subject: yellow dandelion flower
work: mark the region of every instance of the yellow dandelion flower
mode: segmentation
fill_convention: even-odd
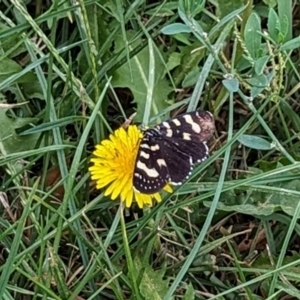
[[[125,202],[126,207],[130,207],[134,199],[137,202],[139,207],[141,208],[145,205],[151,206],[154,199],[158,202],[162,201],[159,193],[149,194],[140,193],[134,190],[133,185],[133,175],[140,142],[143,137],[142,133],[136,125],[131,125],[125,130],[122,126],[109,136],[109,139],[103,141],[98,145],[93,153],[95,157],[91,159],[91,162],[95,164],[89,168],[92,180],[96,181],[96,187],[99,189],[106,187],[104,194],[114,200],[119,196],[121,201]],[[168,192],[172,192],[171,186],[167,185],[163,188]]]

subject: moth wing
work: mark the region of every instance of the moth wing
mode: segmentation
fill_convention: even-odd
[[[169,174],[167,166],[165,162],[162,157],[162,153],[163,141],[155,141],[151,139],[144,138],[141,142],[136,161],[135,166],[133,177],[133,185],[136,190],[141,193],[147,194],[151,194],[155,193],[159,191],[166,185],[169,180]]]

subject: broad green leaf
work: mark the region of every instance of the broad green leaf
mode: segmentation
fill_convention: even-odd
[[[263,56],[259,58],[255,61],[254,68],[255,68],[255,72],[257,75],[261,75],[263,72],[270,58],[270,56],[268,55],[264,55],[266,56]]]
[[[254,58],[258,58],[259,56],[259,52],[261,48],[261,40],[262,38],[260,33],[261,31],[260,19],[258,15],[257,14],[253,12],[247,21],[244,32],[245,44],[253,59]]]
[[[192,284],[190,283],[187,288],[186,292],[182,299],[183,300],[194,300],[195,298],[195,291]]]
[[[264,202],[268,205],[272,206],[280,205],[283,211],[289,215],[293,216],[296,210],[297,205],[299,200],[299,193],[298,195],[290,193],[291,192],[300,192],[300,184],[299,180],[294,180],[290,182],[286,182],[279,185],[281,191],[275,192],[273,192],[269,194],[264,193],[266,202]],[[257,200],[258,200],[260,196],[260,192],[257,198]],[[256,196],[255,193],[254,196]]]
[[[194,85],[199,77],[200,72],[199,68],[199,64],[206,54],[205,48],[200,46],[202,45],[198,42],[194,42],[192,45],[180,47],[179,49],[182,56],[181,62],[179,67],[175,71],[173,74],[175,82],[179,83],[183,82],[181,87],[185,87],[189,86]],[[197,51],[192,51],[198,48],[200,49]]]
[[[288,41],[292,39],[293,34],[292,26],[293,28],[293,0],[278,0],[277,7],[279,18],[281,25],[281,30],[284,35],[284,41]]]
[[[195,70],[191,70],[185,77],[182,83],[182,87],[184,88],[189,87],[195,85],[195,84],[197,81],[198,80],[200,71],[199,70],[193,71]]]
[[[278,167],[278,163],[277,161],[273,161],[259,160],[259,167],[261,172],[266,172],[276,169]]]
[[[13,60],[9,58],[4,58],[0,60],[0,81],[3,81],[11,76],[20,72],[21,70],[22,72],[22,67],[17,63]],[[15,82],[20,83],[31,83],[36,79],[35,75],[31,72],[28,72],[28,73],[22,76],[15,81]]]
[[[282,36],[282,40],[279,41],[282,42],[286,40],[286,37],[288,33],[289,28],[288,19],[286,15],[284,15],[281,21],[281,26],[282,30],[281,31]]]
[[[300,184],[299,180],[293,180],[289,182],[284,182],[275,186],[257,186],[261,189],[256,188],[252,190],[252,189],[248,187],[244,199],[233,199],[240,204],[234,204],[230,205],[233,201],[232,197],[229,199],[222,197],[221,201],[218,204],[218,209],[224,211],[233,212],[233,211],[245,214],[251,215],[264,216],[268,216],[278,211],[282,211],[291,216],[293,216],[299,201],[300,193]],[[210,207],[210,202],[204,202],[204,206]]]
[[[273,148],[271,143],[266,140],[260,137],[252,135],[242,134],[238,139],[239,142],[245,146],[253,149],[260,150],[269,150]]]
[[[112,85],[115,87],[129,88],[134,96],[134,100],[137,104],[137,114],[135,118],[136,122],[141,122],[142,120],[145,107],[145,103],[147,98],[148,86],[149,62],[149,51],[148,47],[146,47],[113,73]],[[152,115],[157,114],[165,109],[167,106],[168,95],[172,90],[167,79],[163,75],[165,72],[165,67],[155,49],[154,48],[155,58],[154,74],[155,78],[152,102]],[[115,50],[118,54],[126,46],[121,36],[119,36],[115,42],[116,47]],[[129,46],[131,51],[135,45],[140,44],[141,40],[137,40],[133,46]],[[127,36],[134,36],[133,32]]]
[[[41,85],[37,78],[35,74],[34,75],[34,80],[33,80],[30,82],[25,82],[21,84],[23,93],[29,98],[37,98],[41,100],[45,100],[45,96],[42,89]]]
[[[0,81],[3,81],[11,76],[16,73],[20,72],[22,69],[20,65],[18,64],[13,60],[9,58],[4,58],[0,60]]]
[[[179,9],[187,15],[191,16],[192,18],[202,11],[205,5],[205,0],[179,0]]]
[[[22,43],[18,33],[14,34],[11,34],[5,37],[1,38],[0,39],[0,48],[2,52],[8,54],[8,57],[12,58],[26,51],[26,48],[23,42]],[[9,31],[11,28],[4,24],[0,22],[0,33],[5,31]]]
[[[217,7],[217,12],[216,14],[220,19],[228,15],[233,11],[238,9],[245,5],[245,1],[241,0],[225,0],[227,1],[222,0],[218,0],[214,2]]]
[[[170,71],[176,67],[180,65],[182,57],[183,56],[182,53],[174,52],[172,52],[169,57],[167,64],[168,70]]]
[[[145,300],[161,300],[167,292],[168,290],[169,280],[167,279],[163,279],[163,278],[165,274],[165,269],[163,268],[159,270],[154,270],[151,266],[147,264],[142,266],[141,263],[140,259],[136,257],[134,261],[137,270],[142,269],[143,269],[143,273],[142,278],[140,284],[140,291]]]
[[[266,88],[269,84],[275,75],[275,71],[273,69],[271,72],[266,75],[264,74],[256,75],[246,81],[253,86],[250,91],[250,95],[253,99],[254,98]]]
[[[280,21],[278,16],[275,10],[274,9],[270,9],[268,17],[268,21],[267,25],[270,37],[275,41],[278,42],[278,35],[281,30]]]
[[[261,203],[253,204],[245,204],[231,205],[227,205],[223,202],[219,202],[217,208],[219,210],[230,212],[236,212],[249,215],[267,216],[272,214],[278,206],[276,205],[264,205],[264,203],[260,204]],[[204,205],[208,207],[210,207],[210,202],[204,201]]]
[[[262,1],[270,7],[268,8],[274,8],[277,4],[277,0],[264,0]]]
[[[300,295],[299,290],[294,287],[293,286],[290,282],[289,284],[282,282],[278,282],[275,286],[283,292],[292,297],[289,299],[296,299],[300,300]]]
[[[9,118],[6,114],[6,109],[0,109],[0,121],[1,119],[0,126],[0,148],[3,155],[19,152],[27,150],[30,150],[34,148],[38,138],[40,134],[38,133],[25,136],[21,136],[17,135],[15,130],[28,124],[32,122],[37,120],[33,118],[17,118],[13,119]]]
[[[181,34],[176,34],[172,36],[173,38],[174,39],[180,42],[184,45],[192,45],[188,35],[184,33],[179,33]]]
[[[248,69],[252,68],[253,64],[250,61],[247,56],[243,55],[242,56],[240,60],[239,60],[237,64],[236,69],[238,72],[243,73],[244,70],[248,70]]]
[[[168,35],[172,35],[182,33],[189,33],[193,31],[186,25],[181,23],[174,23],[169,25],[168,25],[162,28],[161,31],[163,34]]]
[[[255,75],[252,77],[248,79],[247,80],[248,83],[253,86],[257,87],[262,88],[266,87],[269,83],[268,79],[265,74],[261,74],[259,75]]]
[[[15,7],[13,8],[13,12],[15,19],[16,19],[18,24],[25,24],[27,21],[23,14]]]
[[[265,251],[261,251],[259,255],[253,262],[251,266],[255,268],[259,267],[259,268],[267,270],[273,270],[273,265],[269,263],[270,259],[269,254]],[[300,266],[298,265],[288,268],[287,267],[284,271],[285,273],[285,277],[289,280],[295,280],[300,281]],[[289,254],[284,257],[283,265],[286,265],[292,262],[296,261],[300,259],[299,253],[290,249]],[[278,256],[273,256],[274,262],[276,264],[278,260]]]
[[[264,3],[270,7],[268,8],[273,8],[277,5],[277,1],[279,0],[263,0]]]
[[[230,92],[237,92],[239,89],[239,82],[236,78],[232,78],[230,79],[226,79],[222,81],[222,82],[226,89]]]
[[[297,37],[283,44],[280,48],[281,51],[287,51],[295,49],[300,47],[300,36]]]

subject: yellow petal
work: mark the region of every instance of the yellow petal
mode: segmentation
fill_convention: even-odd
[[[172,193],[173,191],[172,187],[168,184],[162,189],[165,191],[169,193]]]
[[[161,195],[159,193],[155,193],[154,195],[153,193],[153,196],[157,202],[161,202],[162,198],[161,200]]]
[[[129,176],[124,176],[124,177],[118,180],[118,184],[114,191],[112,195],[112,198],[115,198],[120,194],[127,182],[128,181],[131,179],[127,177]]]
[[[131,189],[131,191],[130,189],[126,195],[125,199],[124,199],[125,201],[125,205],[126,207],[130,207],[132,203],[133,197],[133,189]]]

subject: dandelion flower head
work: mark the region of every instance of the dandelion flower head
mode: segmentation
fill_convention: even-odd
[[[140,142],[143,137],[143,134],[136,125],[131,125],[125,130],[122,126],[113,133],[109,135],[109,139],[103,140],[100,144],[96,145],[96,149],[93,153],[94,157],[90,161],[94,164],[89,169],[92,180],[95,180],[97,189],[105,188],[104,196],[109,196],[113,201],[119,197],[122,202],[125,202],[126,207],[130,207],[133,201],[136,201],[139,207],[148,206],[152,206],[153,201],[154,199],[159,202],[161,201],[161,197],[159,193],[149,194],[143,194],[134,190],[133,183],[133,176],[136,158],[138,153]],[[170,186],[166,185],[163,189],[171,193],[172,190]]]

